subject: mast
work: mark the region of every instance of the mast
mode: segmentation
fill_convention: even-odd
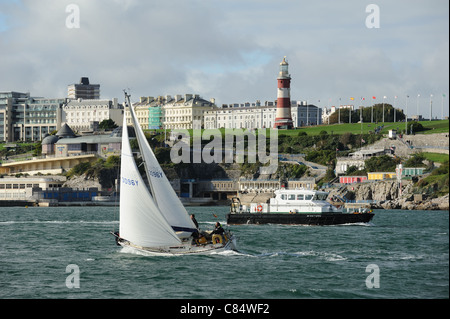
[[[151,195],[157,207],[159,207],[158,204],[153,187],[146,163],[145,156],[143,156],[142,150],[144,143],[139,135],[135,126],[136,122],[136,121],[130,100],[130,95],[124,90],[125,97],[126,99],[126,103],[128,106],[130,110],[131,120],[134,129],[135,129],[136,133],[136,137],[140,151],[141,155],[141,158],[143,162],[141,165],[144,164],[144,170],[146,174],[148,184],[150,192]],[[122,129],[127,129],[126,127]]]

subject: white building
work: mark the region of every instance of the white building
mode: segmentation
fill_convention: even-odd
[[[159,96],[156,100],[152,97],[141,97],[139,102],[132,104],[134,105],[138,121],[143,129],[149,129],[156,126],[165,129],[199,129],[204,127],[204,112],[216,109],[214,98],[209,101],[203,99],[198,95],[186,94],[184,95],[176,95],[173,97],[169,95],[163,96]],[[131,123],[130,114],[127,110],[125,114],[127,119],[127,123]],[[159,118],[154,118],[156,116]]]
[[[82,100],[84,99],[71,100],[63,106],[63,114],[62,123],[68,124],[73,130],[84,131],[92,131],[95,125],[103,121],[103,120],[112,119],[116,124],[120,126],[123,120],[123,106],[118,103],[118,99],[114,98],[113,100]]]
[[[216,108],[214,99],[207,101],[199,97],[199,95],[185,94],[184,97],[181,95],[175,95],[173,99],[169,96],[166,97],[166,102],[162,108],[162,127],[166,129],[199,129],[205,127],[204,118],[204,113],[212,110]]]
[[[40,188],[43,190],[55,189],[56,190],[62,186],[66,180],[66,177],[61,176],[43,177],[29,177],[25,178],[5,177],[0,180],[0,200],[27,200],[31,199],[33,189]]]
[[[274,124],[276,113],[276,103],[266,101],[263,107],[259,101],[255,103],[249,103],[224,105],[220,108],[214,110],[206,111],[204,115],[205,129],[226,128],[244,128],[248,129],[265,128],[272,128]],[[291,101],[291,114],[294,127],[300,127],[308,125],[316,125],[321,124],[322,109],[313,105],[308,105],[304,102]]]

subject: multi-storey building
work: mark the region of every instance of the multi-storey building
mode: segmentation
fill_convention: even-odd
[[[204,115],[205,128],[209,129],[222,128],[242,128],[246,129],[267,128],[273,128],[275,121],[277,108],[275,103],[266,101],[263,106],[258,100],[256,103],[251,103],[224,105],[220,108],[214,110],[206,111]],[[290,110],[294,128],[309,125],[314,125],[321,124],[321,109],[316,106],[307,104],[303,102],[292,101]]]
[[[162,108],[162,127],[166,129],[199,129],[204,127],[204,112],[211,110],[216,108],[214,98],[209,101],[202,99],[199,95],[185,94],[183,99],[183,95],[175,95],[173,99],[169,96],[166,97],[166,101]]]
[[[24,134],[24,123],[25,111],[24,106],[30,95],[29,93],[11,92],[0,92],[0,141],[11,142],[18,140],[21,140]]]
[[[30,93],[10,92],[4,92],[0,94],[0,141],[11,142],[20,140],[29,141],[34,141],[41,140],[45,134],[50,133],[60,128],[62,112],[62,106],[66,101],[66,99],[58,99],[36,98],[30,97]]]
[[[119,126],[122,124],[123,116],[123,106],[118,103],[118,99],[114,98],[113,100],[85,100],[81,99],[75,100],[71,100],[63,106],[63,110],[62,123],[66,123],[73,129],[79,131],[93,131],[96,124],[97,124],[104,120],[111,119]]]
[[[165,129],[198,129],[204,127],[204,112],[217,108],[213,98],[209,101],[202,99],[199,95],[185,94],[184,96],[180,95],[176,95],[173,97],[169,95],[159,97],[155,99],[152,97],[141,97],[140,102],[134,103],[136,114],[141,127],[145,129],[156,129],[160,128]],[[126,111],[127,123],[130,123],[130,113]]]
[[[62,107],[67,100],[68,99],[62,99],[54,98],[56,99],[38,98],[29,98],[25,106],[25,139],[35,141],[42,140],[45,135],[57,130],[61,127]]]
[[[88,77],[82,77],[79,84],[72,84],[68,86],[68,98],[73,99],[80,99],[78,98],[87,99],[100,99],[100,85],[98,84],[90,84],[89,79]]]
[[[135,107],[135,111],[140,125],[143,129],[158,129],[162,128],[162,107],[165,102],[166,98],[161,96],[156,98],[149,96],[151,97],[141,97],[139,102],[133,103],[133,107]],[[131,120],[129,111],[126,111],[127,123],[131,124]]]

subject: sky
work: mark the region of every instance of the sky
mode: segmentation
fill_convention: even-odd
[[[79,82],[81,77],[89,77],[91,83],[101,84],[101,98],[117,98],[123,102],[123,89],[128,89],[134,102],[142,96],[197,94],[207,100],[215,98],[217,106],[225,104],[276,100],[279,64],[286,55],[291,76],[291,99],[307,101],[321,107],[343,104],[369,105],[386,102],[405,110],[408,101],[408,116],[419,113],[425,117],[448,115],[449,65],[449,0],[375,0],[315,1],[293,0],[58,0],[0,0],[0,91],[30,92],[32,96],[55,98],[67,96],[67,85]],[[369,4],[375,4],[378,10],[373,9]],[[75,5],[79,13],[75,12],[71,5]]]

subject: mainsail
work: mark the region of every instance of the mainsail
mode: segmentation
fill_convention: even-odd
[[[146,247],[155,247],[179,245],[181,241],[175,233],[171,225],[161,212],[150,193],[141,176],[134,160],[129,140],[125,114],[124,116],[122,134],[121,169],[120,206],[120,237],[125,239],[136,245]],[[130,106],[133,126],[137,132],[142,131],[136,123],[134,112]]]
[[[148,143],[144,133],[137,120],[135,112],[128,101],[130,108],[131,118],[135,128],[136,134],[139,144],[142,157],[146,167],[146,171],[150,186],[153,198],[158,208],[175,231],[183,231],[192,232],[196,230],[196,228],[190,217],[161,168],[151,148]]]

